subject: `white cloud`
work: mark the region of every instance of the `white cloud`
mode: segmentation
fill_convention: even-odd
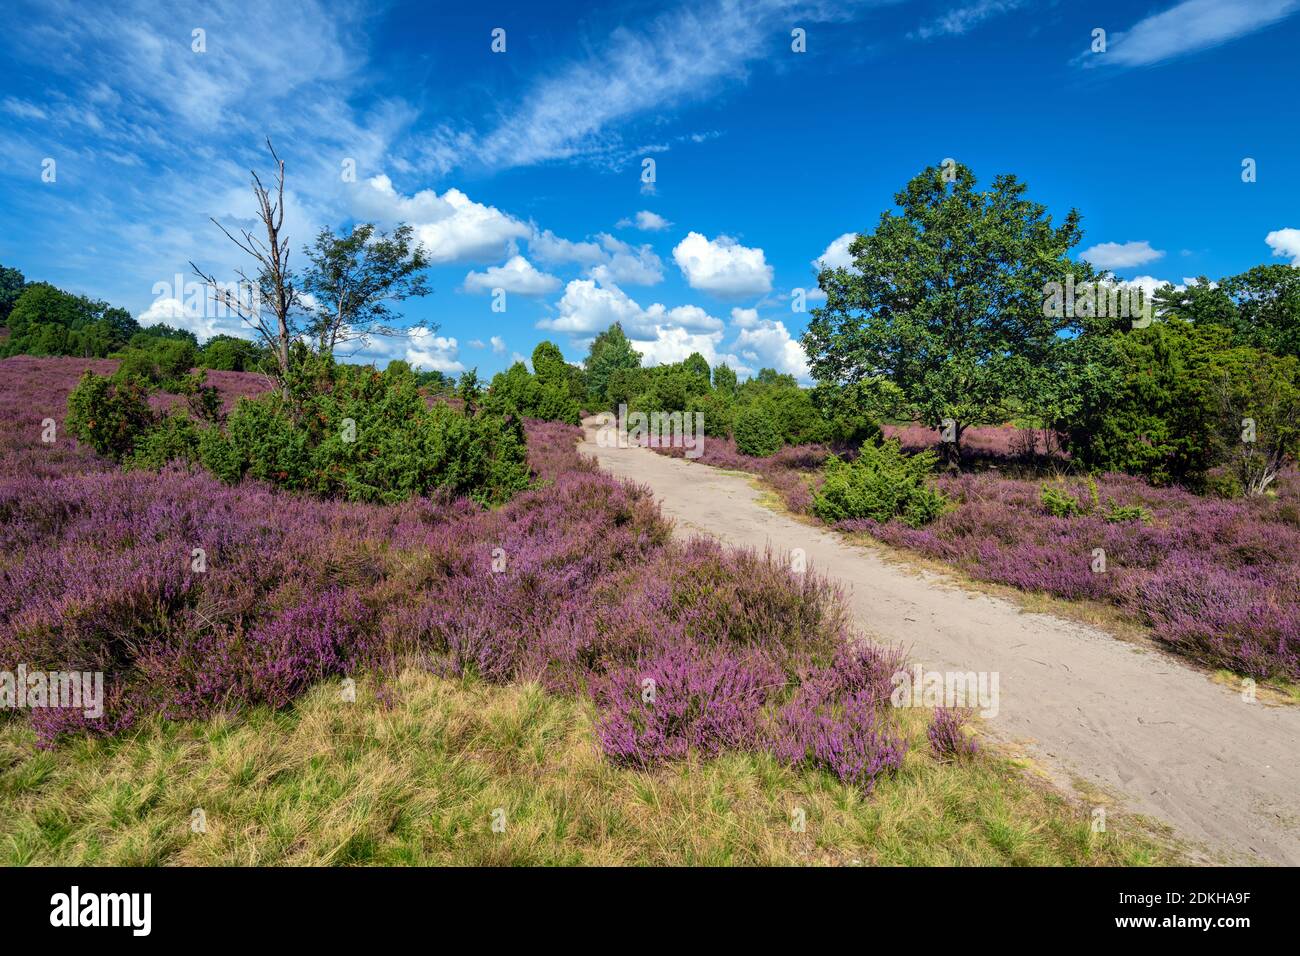
[[[616,224],[616,228],[628,228],[634,226],[638,229],[645,231],[661,231],[670,227],[672,223],[656,213],[647,210],[637,211],[633,219],[624,218]]]
[[[823,253],[812,262],[813,268],[820,272],[822,268],[850,268],[853,264],[853,259],[849,252],[849,246],[857,236],[853,231],[843,234],[831,242]]]
[[[643,308],[617,286],[590,279],[572,280],[557,306],[559,316],[539,322],[539,327],[577,335],[600,332],[616,321],[621,324],[630,337],[642,334],[650,336],[660,327],[679,327],[694,332],[713,332],[722,330],[723,322],[696,305],[686,305],[669,308],[659,302]]]
[[[1274,256],[1290,257],[1293,265],[1300,266],[1300,229],[1292,228],[1284,228],[1267,233],[1265,241],[1273,251]]]
[[[464,289],[469,292],[487,292],[499,288],[511,293],[526,295],[540,295],[555,291],[560,287],[560,280],[554,276],[538,271],[523,255],[515,255],[503,265],[491,267],[482,272],[470,271],[464,281]]]
[[[1147,297],[1153,296],[1156,291],[1166,285],[1173,285],[1177,291],[1181,291],[1186,287],[1172,283],[1168,280],[1161,279],[1148,275],[1142,275],[1129,280],[1120,281],[1118,285],[1142,289]]]
[[[492,336],[489,341],[493,352],[497,354],[504,354],[507,349],[506,341],[500,336]]]
[[[1081,61],[1089,65],[1144,66],[1212,47],[1256,31],[1285,18],[1300,8],[1300,0],[1186,0],[1164,11],[1146,17],[1127,30],[1112,37],[1105,53],[1082,56]]]
[[[755,327],[758,323],[758,313],[756,308],[744,308],[734,307],[731,311],[731,321],[733,326],[739,328],[748,328]]]
[[[692,231],[673,249],[673,256],[690,287],[722,297],[744,297],[764,294],[771,289],[773,269],[766,261],[763,249],[742,246],[730,237],[720,236],[715,240],[709,240],[704,235]]]
[[[663,280],[662,261],[648,244],[635,247],[603,232],[597,237],[601,244],[604,257],[601,263],[592,267],[588,275],[603,282],[643,285],[653,285]]]
[[[144,327],[160,323],[193,332],[201,342],[219,334],[233,335],[246,338],[251,337],[250,328],[239,317],[216,305],[209,294],[205,293],[191,297],[186,303],[174,297],[163,297],[155,299],[146,310],[137,317],[137,322]]]
[[[599,243],[589,241],[575,242],[556,236],[550,229],[540,232],[535,231],[529,239],[529,250],[535,258],[542,262],[553,265],[573,263],[590,267],[604,260],[605,255]]]
[[[448,373],[458,373],[464,371],[465,367],[458,359],[458,344],[456,338],[439,336],[425,329],[417,328],[411,330],[409,334],[398,341],[406,341],[405,358],[414,368],[432,370]]]
[[[644,154],[609,127],[645,114],[664,115],[671,107],[702,99],[729,81],[744,81],[750,64],[771,55],[774,30],[787,36],[796,13],[804,25],[852,19],[861,5],[825,2],[796,7],[788,0],[704,0],[679,6],[650,20],[617,27],[608,37],[593,37],[582,45],[590,52],[551,71],[537,71],[537,79],[514,106],[502,110],[496,126],[485,134],[449,126],[437,130],[425,152],[429,163],[444,169],[462,162],[477,162],[495,168],[529,165],[550,160],[581,157],[607,161],[614,165]],[[884,5],[894,0],[871,0],[868,6]]]
[[[932,22],[918,28],[912,36],[923,40],[945,35],[962,35],[985,20],[1000,14],[1013,11],[1024,6],[1025,0],[978,0],[978,2],[949,11]]]
[[[741,330],[732,346],[747,363],[755,367],[770,367],[804,381],[809,380],[809,371],[806,354],[801,344],[793,339],[782,321],[771,319],[757,319],[751,322],[747,315],[743,324],[737,323]]]
[[[557,236],[549,230],[533,233],[529,241],[529,250],[538,260],[552,264],[575,263],[585,267],[585,277],[598,280],[603,284],[653,285],[663,280],[663,262],[648,244],[633,246],[607,233],[598,233],[594,240],[575,242]]]
[[[1153,249],[1148,241],[1130,241],[1123,243],[1104,243],[1095,245],[1081,252],[1078,257],[1101,269],[1117,269],[1130,268],[1160,259],[1165,255],[1164,251]]]
[[[7,95],[0,103],[0,108],[19,118],[28,119],[43,120],[47,118],[46,112],[37,105]]]
[[[482,349],[486,347],[485,343],[479,339],[472,339],[466,343],[468,346],[477,349]]]
[[[474,202],[457,188],[448,189],[440,198],[432,189],[422,190],[407,198],[396,191],[387,175],[380,174],[367,180],[368,189],[357,190],[356,204],[361,215],[389,224],[402,221],[412,224],[417,239],[425,246],[431,262],[438,264],[498,260],[515,253],[515,240],[529,236],[532,231],[527,225],[493,207]]]

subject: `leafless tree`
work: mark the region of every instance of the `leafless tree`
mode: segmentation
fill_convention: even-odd
[[[253,191],[258,204],[258,217],[266,231],[265,239],[241,228],[238,238],[213,217],[212,222],[257,263],[257,279],[252,281],[243,269],[236,270],[241,283],[222,283],[190,261],[195,273],[212,292],[214,299],[250,325],[275,356],[281,381],[288,374],[291,343],[301,334],[295,323],[295,315],[300,303],[300,291],[295,287],[293,274],[289,266],[290,243],[283,235],[285,167],[268,138],[266,143],[277,168],[274,194],[264,186],[256,171],[251,171]],[[251,290],[251,296],[244,296],[244,290]]]

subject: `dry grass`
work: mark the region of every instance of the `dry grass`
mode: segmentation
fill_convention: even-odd
[[[1071,802],[996,752],[958,763],[941,763],[928,754],[924,712],[901,712],[912,746],[903,769],[866,798],[823,773],[797,773],[766,756],[736,755],[641,772],[613,767],[596,752],[590,712],[583,703],[548,695],[534,685],[491,687],[475,681],[448,681],[408,668],[377,699],[373,680],[359,681],[355,704],[342,701],[338,682],[322,684],[285,713],[257,709],[239,716],[179,724],[153,719],[119,740],[78,740],[52,752],[37,751],[30,731],[11,720],[0,726],[0,863],[28,865],[395,865],[483,864],[692,865],[904,864],[923,865],[1135,865],[1178,862],[1179,852],[1139,819],[1110,816],[1107,833],[1091,833],[1089,807]],[[206,833],[191,832],[192,812],[205,813]],[[807,815],[803,833],[791,826],[796,807]],[[502,833],[492,829],[496,812],[504,813]]]

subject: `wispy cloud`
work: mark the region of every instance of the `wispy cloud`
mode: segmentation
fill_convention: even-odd
[[[634,28],[620,27],[582,58],[569,60],[540,77],[513,106],[507,108],[485,132],[443,125],[422,150],[427,164],[441,171],[472,162],[499,169],[592,155],[623,161],[637,153],[614,127],[643,115],[700,100],[730,82],[743,81],[756,60],[789,49],[773,39],[775,28],[797,17],[807,24],[850,19],[859,8],[882,5],[890,0],[866,0],[860,3],[716,0],[706,4],[682,6]]]
[[[1083,57],[1081,61],[1090,66],[1147,66],[1219,45],[1257,31],[1282,20],[1300,10],[1300,0],[1185,0],[1175,6],[1141,20],[1129,29],[1111,37],[1106,54]]]
[[[941,36],[964,34],[986,20],[1024,7],[1028,0],[979,0],[977,2],[951,10],[931,22],[918,27],[910,36],[917,39],[926,40]]]

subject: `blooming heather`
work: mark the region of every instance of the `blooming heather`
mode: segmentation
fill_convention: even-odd
[[[68,393],[88,361],[18,358],[0,363],[0,670],[22,662],[51,669],[103,671],[106,713],[97,720],[55,710],[30,715],[43,746],[71,733],[113,734],[149,713],[181,719],[257,704],[284,707],[316,681],[415,659],[448,676],[472,673],[492,683],[534,679],[554,692],[588,694],[596,706],[599,742],[612,760],[639,765],[728,749],[771,749],[790,762],[823,767],[864,790],[901,760],[902,746],[890,728],[886,690],[891,658],[854,643],[837,590],[812,574],[794,575],[767,556],[725,549],[711,540],[676,542],[647,490],[606,476],[576,453],[577,427],[529,421],[526,439],[535,486],[498,509],[486,509],[464,499],[418,498],[387,506],[316,499],[250,480],[230,487],[205,472],[172,464],[159,473],[118,470],[60,430],[54,444],[41,442],[42,419],[61,421]],[[225,398],[260,386],[226,372],[212,379]],[[642,699],[645,679],[656,681],[653,705]]]

